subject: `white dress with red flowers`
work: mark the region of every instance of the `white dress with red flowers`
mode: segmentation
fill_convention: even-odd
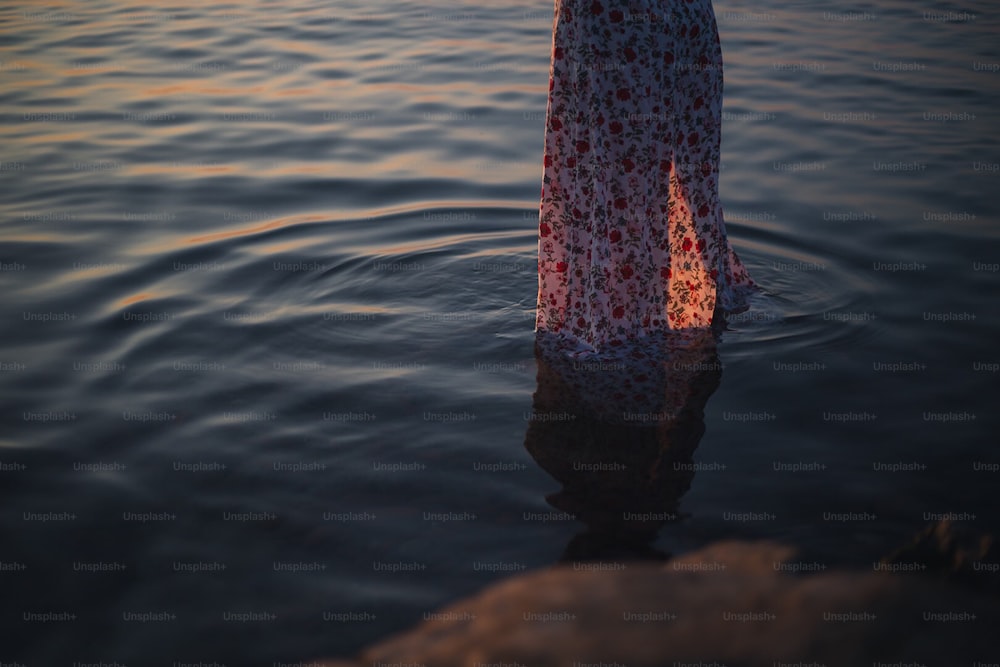
[[[656,331],[694,329],[711,325],[714,312],[745,310],[748,296],[757,288],[727,239],[718,192],[723,74],[721,48],[711,0],[556,0],[546,125],[539,228],[539,273],[536,330],[563,334],[594,349],[619,345]]]

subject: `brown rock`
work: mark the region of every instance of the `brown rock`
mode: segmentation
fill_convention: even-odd
[[[553,567],[504,580],[477,595],[440,610],[436,617],[364,651],[358,662],[365,665],[396,664],[435,667],[471,667],[501,664],[505,667],[583,667],[593,663],[626,667],[672,667],[674,663],[750,667],[772,667],[777,662],[840,666],[871,665],[878,662],[951,666],[995,659],[1000,645],[989,636],[998,621],[995,602],[963,589],[954,589],[916,577],[873,573],[824,573],[794,576],[777,571],[777,564],[795,557],[789,548],[767,543],[722,542],[664,564],[589,564]]]
[[[957,524],[946,519],[930,525],[916,536],[912,542],[884,558],[881,562],[889,564],[903,564],[916,563],[922,566],[921,574],[942,579],[950,582],[974,587],[979,590],[1000,594],[1000,550],[992,536],[978,532],[962,524]]]

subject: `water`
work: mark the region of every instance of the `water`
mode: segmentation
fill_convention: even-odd
[[[2,289],[2,505],[0,659],[54,665],[103,660],[135,665],[208,660],[249,665],[344,654],[422,619],[424,613],[508,575],[574,557],[662,558],[724,538],[772,538],[798,545],[809,559],[864,568],[942,513],[962,513],[975,530],[995,530],[998,291],[998,16],[987,2],[915,5],[897,0],[824,9],[805,3],[717,3],[727,69],[721,188],[730,236],[764,293],[689,373],[667,370],[636,384],[638,399],[674,395],[688,410],[672,431],[594,423],[588,399],[539,375],[532,336],[537,202],[552,10],[545,2],[313,2],[155,5],[110,0],[79,5],[0,9]],[[671,443],[669,481],[649,483],[657,447]],[[624,475],[600,475],[577,463],[633,462]],[[642,509],[654,518],[624,525],[615,513]],[[580,420],[540,421],[553,405]],[[899,462],[917,470],[875,470]]]

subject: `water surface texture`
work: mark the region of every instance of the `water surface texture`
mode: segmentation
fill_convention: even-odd
[[[929,523],[948,514],[985,533],[996,529],[998,328],[999,18],[990,2],[841,4],[719,1],[716,5],[726,66],[721,193],[731,240],[765,292],[723,332],[720,343],[646,378],[606,374],[653,408],[624,410],[619,424],[593,422],[599,410],[535,355],[533,333],[537,212],[552,14],[551,2],[465,0],[211,3],[98,1],[6,4],[0,11],[0,286],[2,431],[0,435],[0,660],[47,666],[112,660],[131,666],[213,661],[259,666],[347,654],[505,576],[570,559],[665,558],[724,538],[772,538],[801,547],[805,561],[864,569]],[[674,415],[684,413],[664,430],[640,415]],[[660,485],[638,471],[663,465]],[[596,474],[614,462],[624,474]]]

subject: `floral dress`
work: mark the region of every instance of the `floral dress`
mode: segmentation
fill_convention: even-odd
[[[728,241],[718,191],[723,76],[721,47],[711,0],[556,0],[545,134],[539,228],[536,332],[558,333],[595,350],[642,338],[655,331],[692,329],[709,326],[716,311],[742,311],[756,286]]]

